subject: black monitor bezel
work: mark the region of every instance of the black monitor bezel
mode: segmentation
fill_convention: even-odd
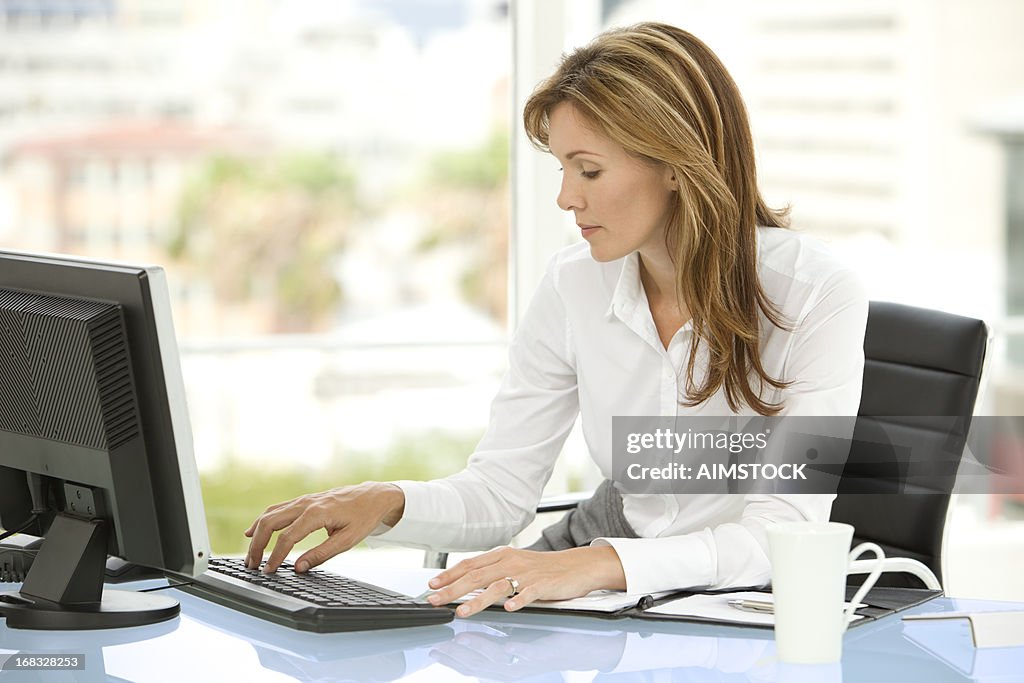
[[[139,411],[159,529],[164,569],[188,576],[196,576],[205,571],[210,550],[177,347],[171,314],[165,273],[161,267],[123,264],[59,255],[33,254],[0,250],[0,286],[49,294],[116,302],[123,308],[137,393]],[[130,562],[139,561],[128,553],[118,555]],[[0,465],[6,464],[0,453]]]

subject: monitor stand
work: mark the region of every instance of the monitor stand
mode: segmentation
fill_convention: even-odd
[[[83,519],[59,513],[55,518],[19,592],[0,592],[0,617],[5,617],[9,628],[45,630],[77,630],[119,628],[151,624],[174,618],[180,611],[178,601],[162,595],[103,589],[108,534],[104,521]]]

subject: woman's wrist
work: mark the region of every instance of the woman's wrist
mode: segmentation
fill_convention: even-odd
[[[599,589],[614,590],[626,590],[627,585],[623,567],[617,553],[613,547],[609,545],[589,546],[580,550],[586,550],[588,557],[588,563],[593,573],[593,579]]]
[[[394,527],[401,519],[404,514],[405,502],[405,497],[404,492],[398,485],[391,483],[378,483],[379,494],[386,511],[382,519],[382,523],[390,527]]]

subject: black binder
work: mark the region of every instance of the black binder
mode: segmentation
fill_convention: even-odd
[[[860,600],[865,606],[855,611],[861,618],[850,623],[849,628],[853,628],[910,608],[943,595],[942,591],[938,590],[884,587],[874,587]],[[677,615],[667,615],[647,612],[649,607],[703,592],[690,592],[671,596],[653,602],[645,606],[627,610],[623,616],[642,619],[691,622],[772,630],[773,626],[769,624],[755,624],[735,622],[695,616]],[[850,601],[860,586],[847,586],[845,600]]]
[[[671,593],[655,599],[651,596],[642,596],[636,605],[611,612],[577,609],[566,609],[528,606],[519,611],[525,613],[548,613],[611,619],[629,618],[650,620],[701,623],[772,630],[773,625],[735,622],[698,616],[657,614],[648,612],[651,607],[694,595],[725,594],[748,590],[767,591],[763,588],[731,589],[727,591],[680,591]],[[849,627],[853,628],[910,608],[943,595],[942,591],[938,590],[886,587],[874,587],[860,601],[866,606],[856,610],[856,614],[863,617],[852,622]],[[850,601],[860,586],[847,586],[845,600]],[[495,605],[490,608],[504,611],[501,605]]]

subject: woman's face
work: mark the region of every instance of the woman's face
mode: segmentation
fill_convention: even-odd
[[[589,128],[572,103],[564,101],[552,110],[549,119],[549,148],[562,165],[563,177],[556,204],[565,211],[573,211],[583,237],[589,242],[593,259],[603,262],[619,259],[634,251],[652,255],[665,253],[665,229],[675,198],[675,186],[670,167],[650,163],[630,155],[619,144]]]

